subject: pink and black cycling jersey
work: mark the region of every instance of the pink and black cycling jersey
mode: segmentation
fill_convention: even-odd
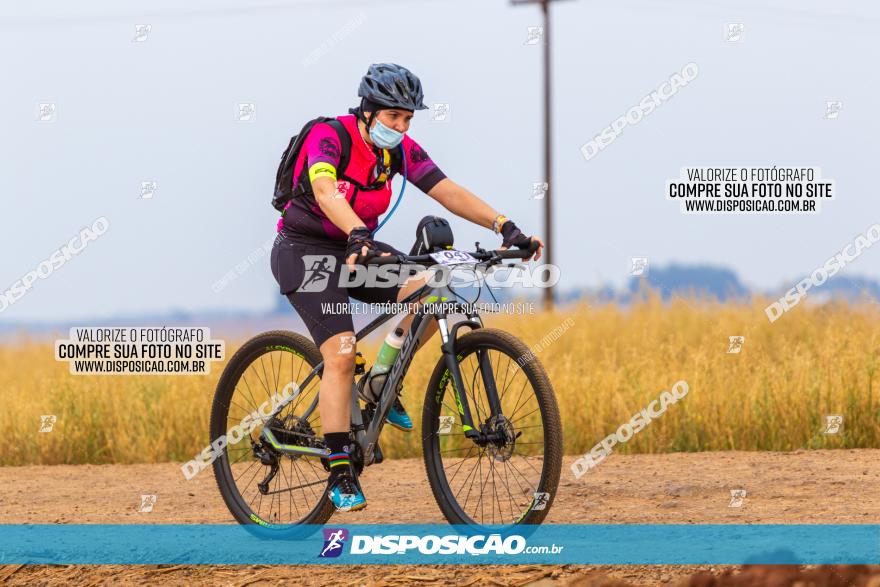
[[[300,152],[294,168],[293,185],[295,189],[302,173],[308,173],[310,182],[321,175],[336,179],[337,193],[346,198],[359,218],[363,220],[368,229],[373,230],[378,224],[379,216],[387,210],[392,198],[392,180],[386,181],[380,189],[364,190],[357,186],[372,186],[390,161],[388,151],[369,146],[360,134],[354,114],[337,117],[351,137],[351,150],[346,168],[342,172],[343,177],[336,177],[340,161],[341,147],[338,134],[327,123],[320,123],[312,127]],[[288,203],[277,227],[282,236],[295,242],[345,245],[348,236],[327,218],[311,192],[300,196],[294,196]],[[407,180],[426,193],[446,177],[417,142],[405,135],[402,142],[406,162]]]

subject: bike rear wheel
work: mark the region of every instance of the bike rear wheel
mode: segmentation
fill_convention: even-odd
[[[286,331],[270,331],[250,339],[232,357],[220,378],[213,402],[210,428],[211,442],[225,435],[228,443],[212,464],[220,493],[233,516],[240,524],[282,528],[290,525],[326,523],[334,511],[325,489],[328,474],[317,457],[301,455],[291,456],[276,450],[260,436],[264,426],[268,426],[276,438],[284,443],[323,448],[318,409],[308,410],[313,405],[320,383],[319,373],[307,383],[303,382],[311,370],[323,360],[313,342],[298,334]],[[290,392],[298,394],[274,419],[267,421],[258,415],[270,413],[274,401]],[[244,434],[232,432],[235,427],[247,430]]]
[[[538,524],[544,520],[552,504],[559,482],[563,450],[561,424],[555,396],[550,382],[542,366],[523,343],[509,333],[496,329],[480,328],[465,334],[456,341],[457,356],[465,394],[476,430],[493,431],[501,440],[481,446],[465,436],[451,375],[443,359],[438,362],[426,391],[422,422],[423,452],[428,479],[440,509],[451,524],[478,525],[503,525]],[[491,366],[501,406],[501,414],[492,414],[478,360],[479,353],[485,353]]]

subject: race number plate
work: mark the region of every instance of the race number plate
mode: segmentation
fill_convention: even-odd
[[[429,254],[437,263],[445,265],[451,265],[467,263],[477,263],[476,259],[466,252],[451,249]]]

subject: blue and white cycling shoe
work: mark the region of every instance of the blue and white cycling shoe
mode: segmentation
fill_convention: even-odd
[[[399,398],[397,398],[386,418],[387,423],[399,429],[407,432],[413,430],[413,424]]]
[[[350,472],[346,471],[336,476],[337,477],[328,484],[328,495],[338,512],[356,511],[366,507],[367,503],[359,484]]]

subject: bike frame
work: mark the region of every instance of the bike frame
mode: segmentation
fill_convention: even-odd
[[[352,381],[351,402],[351,428],[362,450],[365,466],[373,463],[375,449],[386,419],[396,397],[396,391],[405,376],[425,330],[432,319],[437,321],[441,342],[441,350],[453,383],[453,389],[465,436],[479,443],[486,436],[474,423],[464,388],[457,358],[456,343],[458,330],[463,327],[474,329],[483,327],[479,313],[469,311],[455,312],[464,314],[467,318],[448,327],[446,311],[429,312],[423,304],[415,313],[398,355],[387,376],[372,418],[364,423],[360,406],[356,382]],[[478,354],[479,365],[492,415],[501,414],[501,409],[491,365],[484,351],[480,350]],[[264,427],[261,435],[276,449],[285,454],[303,456],[326,456],[330,453],[323,449],[280,443],[268,427]],[[433,287],[427,284],[400,302],[401,306],[420,300],[423,296],[428,303],[453,299],[455,295],[446,285]],[[382,314],[356,333],[356,340],[360,340],[402,312],[402,310]],[[267,422],[280,413],[299,394],[294,394],[280,403],[266,419]],[[323,368],[323,361],[311,370],[304,380],[300,389],[305,389],[313,378],[318,376]],[[307,419],[318,406],[320,389],[302,417]],[[459,304],[453,302],[452,306],[455,310]]]

